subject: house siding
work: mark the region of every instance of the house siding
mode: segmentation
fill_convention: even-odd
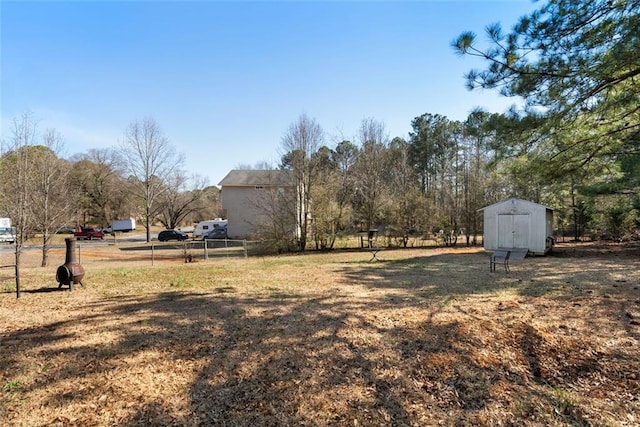
[[[228,223],[227,230],[228,235],[232,238],[248,238],[256,234],[257,229],[268,219],[259,206],[259,191],[265,190],[257,190],[255,186],[233,187],[234,186],[227,187],[225,186],[222,193],[222,200],[223,208],[226,210]]]
[[[273,170],[232,170],[219,184],[222,188],[221,196],[223,209],[225,210],[228,223],[227,232],[230,238],[243,239],[255,237],[271,220],[267,212],[272,204],[269,200],[274,191],[290,191],[292,188],[290,174],[285,171]]]

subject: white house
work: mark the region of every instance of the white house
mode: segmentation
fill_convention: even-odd
[[[283,194],[293,188],[293,182],[289,171],[277,170],[231,170],[222,180],[219,184],[221,187],[222,207],[226,214],[227,222],[227,233],[230,238],[239,239],[249,238],[258,235],[262,227],[273,222],[272,215],[282,215],[274,212],[275,206],[274,198],[279,194]]]
[[[484,249],[492,251],[499,249],[510,249],[517,248],[526,249],[535,254],[544,254],[550,250],[554,244],[553,235],[553,209],[533,202],[515,198],[510,199],[479,209],[484,212]]]

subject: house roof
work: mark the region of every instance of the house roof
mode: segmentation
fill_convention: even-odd
[[[223,186],[254,186],[258,185],[263,186],[291,186],[292,184],[291,175],[289,171],[281,170],[231,170],[220,182],[218,185]]]
[[[510,203],[522,203],[535,205],[540,206],[548,210],[549,210],[553,211],[554,209],[537,203],[513,197],[506,200],[478,209],[478,211],[482,211],[486,209],[505,204]]]

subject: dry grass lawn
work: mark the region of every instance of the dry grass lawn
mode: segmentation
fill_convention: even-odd
[[[487,255],[478,249],[425,249],[381,251],[378,262],[369,263],[368,252],[342,252],[193,262],[167,261],[151,266],[134,259],[136,255],[108,247],[103,255],[86,253],[82,260],[86,271],[85,286],[59,292],[53,277],[65,254],[51,253],[51,268],[25,267],[21,299],[16,299],[11,281],[0,282],[0,424],[16,426],[241,425],[246,426],[517,425],[640,426],[640,247],[581,245],[559,247],[552,256],[530,258],[512,265],[512,272],[489,272]]]

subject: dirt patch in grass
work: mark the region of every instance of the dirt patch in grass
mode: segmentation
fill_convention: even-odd
[[[121,257],[116,265],[86,256],[86,286],[59,292],[52,281],[57,265],[49,269],[25,268],[20,300],[6,284],[0,299],[0,418],[3,425],[31,426],[46,425],[362,425],[638,425],[640,421],[640,263],[638,247],[582,244],[557,248],[552,255],[511,263],[511,273],[489,271],[488,257],[479,249],[382,250],[379,262],[370,262],[368,252],[344,252],[162,264],[153,267]]]

